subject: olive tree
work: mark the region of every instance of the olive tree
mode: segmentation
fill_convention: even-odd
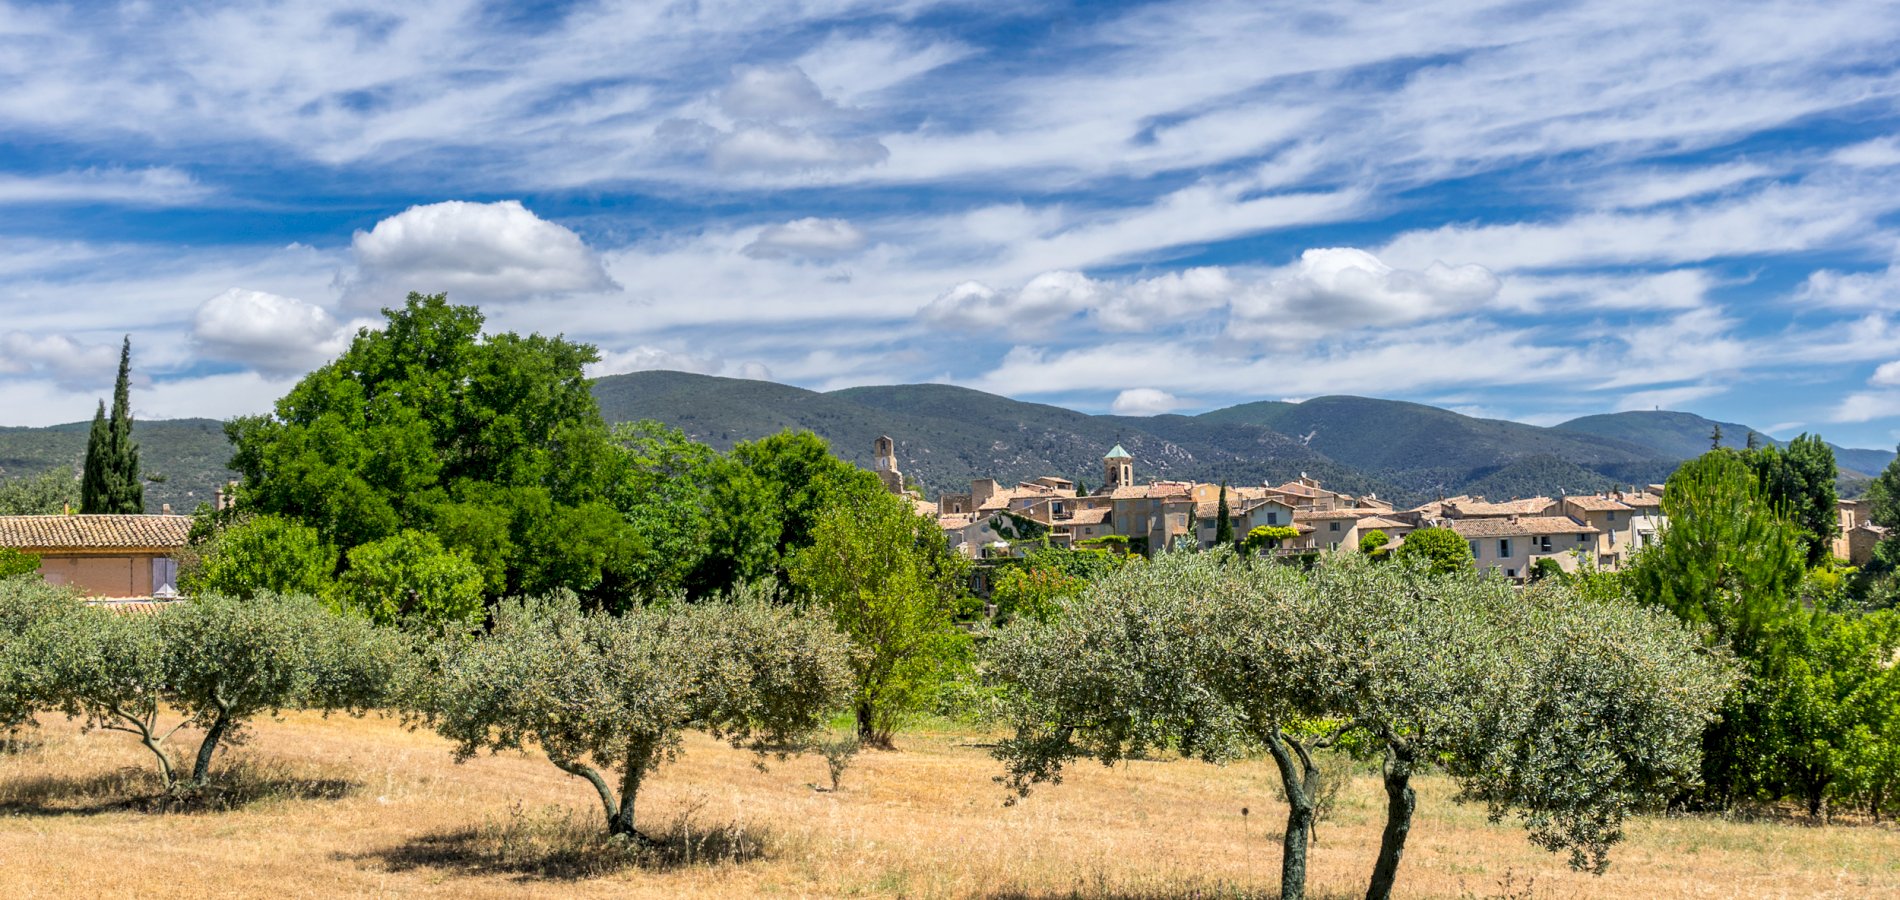
[[[1315,615],[1301,666],[1311,676],[1313,706],[1359,734],[1359,745],[1381,753],[1387,818],[1367,898],[1390,897],[1417,802],[1411,777],[1436,763],[1460,785],[1462,800],[1486,803],[1494,821],[1515,814],[1538,846],[1570,853],[1571,865],[1601,872],[1626,816],[1693,782],[1699,760],[1698,739],[1734,679],[1726,660],[1703,653],[1699,639],[1664,612],[1638,607],[1626,599],[1598,600],[1553,581],[1525,590],[1466,571],[1434,576],[1423,566],[1371,566],[1351,557],[1323,564],[1301,580]]]
[[[1466,570],[1440,575],[1421,564],[1377,565],[1351,555],[1328,559],[1309,573],[1287,566],[1224,566],[1217,559],[1164,557],[1152,566],[1116,573],[1065,605],[1049,625],[1018,628],[991,641],[985,661],[1004,689],[1017,734],[997,749],[1019,794],[1036,781],[1057,780],[1066,760],[1091,757],[1109,763],[1162,747],[1214,762],[1264,750],[1276,763],[1290,808],[1283,840],[1281,896],[1303,897],[1306,852],[1323,786],[1312,750],[1343,737],[1382,755],[1388,817],[1366,896],[1390,896],[1416,805],[1413,774],[1438,764],[1459,783],[1463,799],[1486,803],[1494,819],[1516,814],[1540,846],[1571,851],[1573,864],[1600,870],[1625,816],[1694,777],[1697,739],[1733,678],[1729,667],[1666,614],[1584,596],[1558,584],[1521,591]]]
[[[42,706],[43,681],[28,654],[30,634],[82,608],[77,596],[68,588],[49,585],[36,576],[0,577],[0,732],[10,732],[32,723],[34,714]]]
[[[650,773],[681,752],[683,732],[696,728],[761,754],[795,748],[849,698],[848,646],[826,622],[744,596],[733,601],[637,608],[621,616],[582,611],[575,596],[563,592],[545,599],[505,601],[496,611],[493,630],[484,638],[452,640],[442,646],[439,675],[419,698],[423,714],[443,736],[454,742],[458,762],[480,752],[539,747],[558,769],[587,781],[599,795],[609,833],[638,839],[635,814],[638,792]]]
[[[241,742],[252,719],[292,708],[361,712],[387,701],[406,678],[412,654],[399,636],[361,619],[336,615],[313,597],[263,594],[244,600],[208,594],[155,613],[123,613],[88,607],[28,633],[25,660],[42,679],[44,703],[91,727],[133,734],[155,757],[166,791],[205,787],[212,779],[211,766],[219,747]],[[166,740],[186,726],[202,732],[188,775],[179,772]],[[169,728],[164,725],[168,713],[179,717]]]
[[[1239,626],[1230,598],[1249,589],[1244,567],[1225,565],[1229,550],[1207,554],[1162,554],[1150,565],[1125,567],[1092,584],[1083,594],[1061,600],[1061,612],[1047,621],[999,631],[983,647],[984,670],[1002,689],[1005,718],[1015,729],[993,752],[1007,766],[1004,781],[1016,797],[1026,797],[1037,782],[1060,783],[1065,765],[1086,758],[1108,765],[1166,750],[1217,764],[1269,749],[1279,767],[1289,806],[1282,861],[1282,898],[1304,897],[1306,843],[1310,836],[1319,776],[1308,742],[1294,736],[1302,708],[1298,671],[1283,665],[1299,654],[1299,611],[1277,601],[1287,596],[1264,596],[1251,605],[1259,650],[1277,649],[1279,658],[1241,671],[1223,671],[1214,660],[1238,658],[1220,651],[1221,627]]]

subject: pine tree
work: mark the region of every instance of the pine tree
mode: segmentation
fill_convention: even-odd
[[[1215,546],[1232,546],[1235,542],[1225,482],[1221,482],[1216,521],[1216,531],[1214,541]]]
[[[143,512],[143,491],[138,448],[132,437],[132,416],[130,408],[129,379],[130,346],[128,336],[123,343],[110,418],[105,418],[103,404],[95,418],[89,438],[82,487],[82,512],[93,514],[137,514]]]

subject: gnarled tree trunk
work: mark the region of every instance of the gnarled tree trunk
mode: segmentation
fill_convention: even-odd
[[[1289,808],[1283,840],[1281,900],[1304,900],[1308,844],[1315,818],[1315,799],[1318,792],[1320,775],[1304,745],[1283,733],[1276,733],[1268,737],[1267,744],[1279,768]]]
[[[229,730],[229,720],[221,713],[207,731],[196,754],[191,783],[193,787],[202,787],[208,783],[211,763],[219,744]]]
[[[1387,813],[1380,849],[1366,895],[1367,900],[1389,900],[1403,852],[1416,804],[1416,795],[1409,781],[1416,761],[1414,751],[1399,742],[1388,741],[1382,775],[1388,800]]]

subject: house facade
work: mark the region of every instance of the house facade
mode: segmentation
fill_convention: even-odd
[[[177,554],[186,545],[193,519],[182,515],[53,515],[45,516],[0,516],[0,545],[40,557],[40,574],[49,584],[70,585],[87,596],[104,599],[163,597],[176,595]]]

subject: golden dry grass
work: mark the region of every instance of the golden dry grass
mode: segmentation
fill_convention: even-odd
[[[527,755],[485,757],[455,766],[443,741],[378,718],[360,720],[296,715],[261,725],[253,742],[221,759],[237,785],[217,812],[154,812],[126,802],[153,792],[143,752],[121,734],[83,734],[50,718],[27,750],[0,756],[0,897],[88,897],[405,895],[547,897],[624,896],[1184,897],[1273,895],[1277,889],[1279,805],[1268,764],[1249,763],[1217,768],[1189,762],[1145,762],[1109,770],[1090,763],[1011,808],[991,778],[998,770],[972,734],[918,733],[901,737],[902,752],[862,754],[836,794],[813,787],[827,782],[823,759],[810,755],[756,770],[751,757],[696,736],[683,760],[659,772],[641,803],[643,827],[676,835],[670,847],[630,860],[592,839],[596,808],[584,784]],[[1640,820],[1602,878],[1569,872],[1561,859],[1532,847],[1515,827],[1487,825],[1481,810],[1452,805],[1446,782],[1428,778],[1399,885],[1405,897],[1900,897],[1900,832],[1886,826],[1822,827],[1695,818]],[[1375,778],[1361,776],[1347,789],[1313,856],[1311,886],[1316,897],[1358,897],[1376,845],[1383,799]]]

